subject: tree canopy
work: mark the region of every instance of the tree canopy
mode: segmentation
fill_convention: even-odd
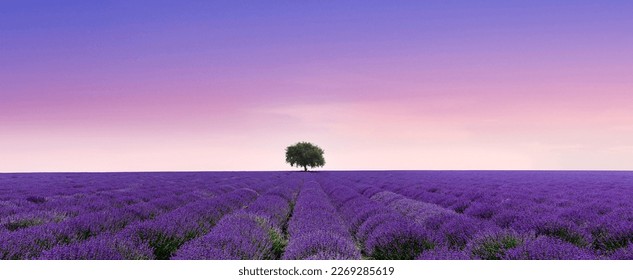
[[[286,162],[293,166],[303,167],[306,172],[308,167],[312,168],[316,167],[320,167],[324,166],[325,162],[323,155],[324,151],[319,147],[315,145],[308,142],[299,142],[286,148]]]

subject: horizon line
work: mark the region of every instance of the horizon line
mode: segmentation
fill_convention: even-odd
[[[311,173],[328,172],[497,172],[501,171],[512,172],[633,172],[633,170],[623,169],[339,169],[334,170],[311,170],[307,171]],[[0,175],[13,174],[62,174],[66,173],[77,174],[82,174],[97,173],[101,174],[112,173],[211,173],[215,172],[219,173],[226,172],[239,172],[243,173],[254,172],[293,172],[302,173],[306,171],[300,170],[130,170],[125,171],[10,171],[8,172],[0,171]]]

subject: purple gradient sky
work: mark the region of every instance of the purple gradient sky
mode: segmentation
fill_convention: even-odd
[[[299,141],[312,141],[326,150],[326,169],[633,169],[633,1],[624,1],[512,1],[428,1],[421,3],[382,1],[288,1],[253,3],[242,1],[146,1],[99,1],[3,1],[0,5],[0,172],[59,171],[216,170],[291,170],[284,160],[284,147]]]

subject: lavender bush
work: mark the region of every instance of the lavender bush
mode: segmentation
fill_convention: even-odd
[[[554,259],[633,259],[633,172],[516,171],[350,171],[345,172],[213,172],[0,174],[0,259],[335,259],[502,259],[509,260]]]

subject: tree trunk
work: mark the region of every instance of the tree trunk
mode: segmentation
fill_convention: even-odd
[[[304,166],[304,171],[307,171],[307,166]]]

